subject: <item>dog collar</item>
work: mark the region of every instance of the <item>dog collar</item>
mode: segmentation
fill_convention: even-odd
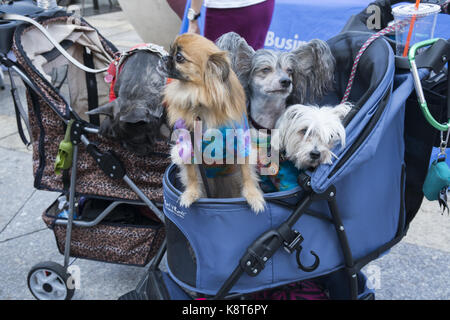
[[[260,130],[267,130],[267,134],[270,135],[272,129],[267,128],[262,126],[254,120],[252,116],[251,115],[251,105],[249,101],[248,106],[248,110],[249,112],[248,117],[250,122],[255,129]]]

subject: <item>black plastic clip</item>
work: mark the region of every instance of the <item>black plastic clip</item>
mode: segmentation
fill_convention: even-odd
[[[314,264],[308,267],[303,265],[303,264],[300,259],[300,255],[303,248],[301,245],[304,239],[300,232],[296,230],[291,230],[290,241],[288,242],[286,241],[282,244],[284,244],[284,248],[287,252],[291,254],[295,251],[296,251],[296,260],[299,268],[304,271],[307,272],[311,272],[315,270],[316,270],[320,263],[320,259],[317,254],[313,251],[310,251],[311,255],[313,255],[315,258]]]
[[[291,230],[292,234],[291,233],[291,238],[289,242],[285,241],[284,242],[284,248],[287,252],[291,254],[299,248],[304,239],[300,232],[299,232],[296,230]]]
[[[88,153],[92,156],[103,172],[109,177],[113,179],[121,179],[125,176],[126,172],[124,166],[115,154],[111,151],[101,152],[94,144],[88,144],[87,149]]]
[[[70,137],[70,141],[73,143],[71,144],[78,145],[81,141],[81,136],[84,130],[83,123],[80,121],[75,120],[72,125],[71,128]]]
[[[252,245],[248,247],[246,252],[240,261],[240,266],[247,274],[251,276],[255,276],[259,274],[264,268],[266,263],[273,255],[276,251],[282,244],[282,238],[277,230],[269,230],[255,241]]]
[[[312,190],[311,183],[311,177],[305,173],[303,172],[301,172],[297,178],[297,180],[301,188],[306,191],[310,191]]]

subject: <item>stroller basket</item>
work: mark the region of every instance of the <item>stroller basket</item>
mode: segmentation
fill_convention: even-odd
[[[347,134],[347,147],[343,150],[332,150],[339,157],[332,164],[319,166],[315,172],[306,172],[310,177],[310,184],[287,191],[265,194],[267,205],[262,213],[255,215],[243,199],[200,199],[188,209],[179,206],[178,201],[182,188],[173,165],[167,169],[164,181],[164,212],[166,216],[167,248],[167,265],[170,277],[181,287],[196,292],[222,298],[224,293],[243,294],[306,279],[315,278],[343,270],[349,275],[353,298],[357,298],[357,282],[363,278],[359,272],[363,266],[378,257],[400,240],[406,231],[404,201],[405,179],[404,150],[404,103],[413,90],[412,76],[396,76],[393,50],[384,39],[378,39],[370,46],[362,57],[350,99],[355,104],[346,128]],[[354,58],[362,44],[368,39],[368,33],[347,32],[328,41],[337,62],[336,81],[336,91],[329,94],[321,104],[336,104],[342,97]],[[256,243],[272,230],[279,230],[288,222],[297,221],[290,227],[302,235],[300,259],[305,266],[312,266],[316,260],[311,251],[320,256],[320,263],[315,270],[303,270],[295,255],[279,250],[274,252],[270,259],[255,255],[258,249]],[[301,211],[299,221],[290,218]],[[240,267],[243,272],[239,278],[235,277]],[[257,261],[258,268],[254,267],[253,260]]]
[[[85,226],[74,225],[72,231],[70,256],[75,257],[113,263],[141,266],[146,265],[155,254],[164,240],[165,234],[163,225],[156,216],[144,206],[137,205],[127,202],[115,202],[93,198],[79,202],[78,220],[84,222]],[[53,230],[59,252],[63,254],[66,240],[66,226],[57,224],[62,218],[58,218],[58,201],[55,201],[43,214],[43,219],[47,226]],[[94,218],[107,210],[109,211],[108,216],[96,225]]]

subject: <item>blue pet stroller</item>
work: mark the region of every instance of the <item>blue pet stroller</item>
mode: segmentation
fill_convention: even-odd
[[[414,82],[407,63],[394,55],[391,44],[386,38],[379,38],[371,44],[361,58],[349,99],[355,106],[345,121],[347,136],[347,147],[343,150],[332,150],[339,157],[331,166],[323,165],[313,172],[308,171],[299,176],[299,187],[289,191],[266,194],[267,208],[256,216],[243,199],[201,199],[188,209],[180,207],[178,200],[182,190],[175,165],[168,166],[163,177],[163,203],[165,239],[154,256],[148,271],[135,290],[124,295],[120,299],[146,299],[163,300],[192,299],[200,297],[219,299],[241,298],[247,294],[312,278],[327,288],[331,299],[369,299],[374,297],[361,270],[366,264],[382,255],[402,239],[423,198],[421,190],[428,165],[428,161],[437,131],[430,128],[422,117],[413,94]],[[343,96],[355,57],[371,34],[356,28],[357,18],[355,24],[349,23],[341,34],[328,41],[337,62],[335,91],[318,104],[336,104]],[[450,55],[449,42],[441,40],[417,57],[421,77],[425,79],[432,68],[438,74]],[[141,191],[122,169],[115,181],[124,180],[134,193],[132,198],[125,201],[148,206],[155,213],[161,213],[147,190]],[[75,177],[80,181],[81,177],[74,164],[69,190],[70,212],[74,213],[74,198],[77,192]],[[429,106],[432,114],[442,123],[450,118],[442,107],[441,101],[437,98]],[[65,262],[61,272],[66,275],[71,243],[67,241],[64,248]],[[73,128],[72,137],[78,138],[77,143],[91,145],[84,134],[78,135]],[[94,183],[107,178],[113,172],[101,169],[106,175],[96,174]],[[108,206],[94,221],[101,220],[111,211]],[[40,92],[34,80],[27,83],[36,94]],[[94,139],[95,129],[87,125],[84,129]],[[67,226],[81,224],[69,215]],[[123,162],[132,160],[130,153],[122,153]],[[164,255],[168,256],[166,268],[161,266]],[[15,35],[16,40],[25,29],[23,25]],[[138,166],[128,165],[127,172],[131,175],[131,169]],[[10,64],[19,73],[22,69],[14,64]],[[70,239],[70,231],[64,232],[65,239]],[[428,89],[432,91],[437,87],[430,83]],[[66,15],[55,17],[66,20]],[[110,150],[119,150],[116,145]]]
[[[437,131],[428,126],[413,95],[414,83],[407,60],[394,55],[391,41],[382,36],[371,44],[361,57],[349,101],[354,102],[354,107],[344,121],[347,134],[347,147],[343,150],[332,150],[339,158],[331,165],[322,165],[313,172],[306,171],[298,177],[300,187],[287,191],[264,194],[267,204],[265,211],[257,215],[252,212],[243,198],[223,199],[200,199],[188,209],[181,207],[178,202],[182,189],[174,164],[167,169],[163,180],[166,241],[153,261],[147,274],[134,291],[125,294],[121,299],[145,299],[168,300],[204,298],[219,299],[232,299],[241,298],[249,293],[312,278],[328,288],[330,299],[373,299],[375,294],[368,288],[362,268],[385,253],[405,236],[410,222],[419,208],[423,198],[421,190],[428,166],[428,161]],[[367,31],[353,31],[363,24],[365,11],[358,17],[353,17],[341,34],[327,41],[336,59],[336,89],[318,104],[337,104],[344,94],[353,63],[359,50],[372,34]],[[446,63],[450,48],[448,41],[440,40],[417,58],[420,69],[419,76],[423,79],[427,77],[431,68],[438,74]],[[442,104],[429,105],[432,113],[442,122],[447,122],[447,115],[442,113]],[[166,268],[159,268],[164,254],[168,254]],[[419,131],[421,141],[414,144]],[[387,2],[381,0],[384,10]]]

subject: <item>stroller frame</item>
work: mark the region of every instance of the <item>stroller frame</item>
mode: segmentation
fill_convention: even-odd
[[[70,171],[70,183],[68,188],[69,208],[67,218],[56,218],[54,225],[66,226],[66,231],[64,247],[64,262],[62,266],[50,261],[36,264],[30,271],[28,275],[28,285],[31,292],[37,299],[54,299],[48,291],[48,296],[40,294],[38,297],[34,292],[35,288],[30,283],[30,279],[39,271],[49,271],[56,274],[59,282],[65,284],[66,290],[65,299],[72,299],[75,289],[70,286],[72,280],[69,272],[72,232],[73,226],[85,228],[94,227],[104,220],[118,205],[125,204],[147,206],[163,222],[164,216],[161,210],[162,204],[158,205],[151,200],[135,183],[127,174],[124,166],[115,154],[101,151],[88,139],[87,134],[99,134],[99,129],[83,120],[69,106],[69,115],[65,117],[49,103],[47,105],[53,110],[62,122],[67,125],[70,119],[74,119],[70,133],[70,140],[73,145],[72,164]],[[140,200],[128,200],[124,199],[114,200],[92,221],[78,221],[74,220],[76,197],[77,167],[79,156],[79,149],[80,144],[84,145],[99,167],[110,179],[123,180],[137,196]],[[6,54],[0,53],[0,64],[6,67],[11,79],[13,71],[21,78],[28,90],[32,91],[47,102],[46,98],[18,63],[10,59]],[[19,128],[19,132],[24,143],[29,145],[23,133],[20,116],[24,119],[28,129],[28,119],[24,111],[19,97],[14,93],[18,90],[15,83],[11,80],[11,94],[16,107],[17,124]],[[41,29],[40,25],[29,18],[18,15],[9,15],[9,19],[16,19],[28,22],[38,27],[51,42],[57,43]],[[89,72],[95,72],[92,68]],[[66,56],[66,52],[61,52]],[[105,70],[96,70],[100,72]]]
[[[98,134],[98,129],[87,126],[82,120],[75,120],[72,127],[70,139],[73,144],[72,166],[71,170],[69,192],[69,206],[68,219],[57,219],[54,224],[66,226],[66,235],[64,251],[64,258],[63,269],[65,274],[60,275],[65,280],[66,286],[70,276],[68,271],[70,260],[70,251],[72,231],[72,226],[87,228],[96,226],[115,208],[121,204],[141,205],[146,206],[150,209],[163,221],[164,215],[155,203],[147,197],[131,179],[127,176],[125,168],[117,157],[110,153],[102,153],[95,145],[90,142],[85,133]],[[76,190],[75,190],[77,174],[78,152],[80,143],[84,144],[90,154],[104,173],[112,179],[122,179],[136,194],[143,202],[130,201],[122,200],[118,201],[114,201],[92,221],[78,221],[74,220]],[[13,64],[10,68],[18,73],[21,78],[36,92],[38,92],[33,84],[17,65]],[[67,119],[61,118],[67,125]],[[70,297],[74,294],[72,291]],[[57,270],[53,268],[53,271]]]

